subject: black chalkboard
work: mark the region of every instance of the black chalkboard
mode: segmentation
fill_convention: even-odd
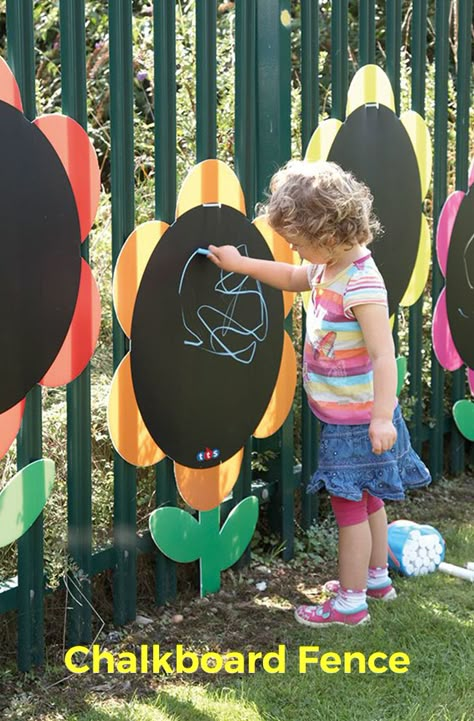
[[[474,368],[474,192],[471,185],[470,191],[465,196],[460,205],[452,231],[448,254],[446,276],[446,299],[449,324],[455,346],[459,354],[468,367]]]
[[[0,248],[0,329],[3,350],[0,354],[0,413],[19,402],[43,376],[54,360],[65,338],[73,315],[78,292],[81,270],[79,221],[75,201],[67,175],[59,158],[52,146],[39,129],[30,123],[19,110],[0,100],[0,211],[1,225]]]
[[[281,293],[250,278],[222,271],[196,251],[200,246],[232,244],[250,256],[271,260],[271,252],[258,230],[239,211],[227,206],[210,205],[196,207],[183,214],[167,231],[156,247],[145,270],[137,296],[132,322],[131,343],[131,364],[133,384],[138,405],[149,432],[162,450],[175,461],[192,468],[209,467],[225,461],[237,452],[256,428],[269,402],[279,369],[283,342],[283,302]]]
[[[407,288],[415,265],[419,244],[421,221],[421,187],[417,160],[411,141],[400,119],[388,108],[382,105],[366,105],[358,108],[350,114],[337,133],[327,160],[335,162],[368,185],[374,197],[374,210],[382,225],[384,232],[370,247],[377,265],[387,286],[390,315],[395,311]]]

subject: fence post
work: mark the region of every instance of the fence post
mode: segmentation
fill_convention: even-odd
[[[109,5],[110,63],[110,87],[112,222],[112,261],[114,267],[121,247],[134,227],[134,169],[133,146],[133,67],[132,44],[132,0],[116,0]],[[116,624],[122,624],[136,617],[136,469],[114,452],[114,536],[115,558],[114,581],[114,616]],[[113,364],[115,370],[128,348],[128,343],[114,313],[113,322]]]
[[[19,671],[28,671],[32,665],[42,665],[44,658],[44,614],[43,607],[44,585],[43,552],[43,514],[41,514],[29,530],[18,541],[18,626],[17,659]],[[7,24],[8,58],[20,88],[25,116],[32,121],[36,115],[35,90],[34,32],[33,25],[33,0],[7,0]],[[17,465],[19,470],[42,456],[41,388],[37,385],[28,393],[25,412],[17,443]]]
[[[216,25],[217,21],[215,0],[202,0],[196,3],[196,124],[197,146],[197,162],[210,158],[216,158],[217,127],[216,122]]]
[[[417,453],[421,453],[422,447],[422,413],[423,409],[422,388],[422,362],[423,296],[409,309],[409,352],[408,363],[410,396],[413,402],[413,415],[410,423],[411,437],[413,447]],[[411,60],[412,72],[412,86],[411,105],[412,109],[424,117],[425,97],[425,75],[427,12],[427,0],[421,0],[413,5],[412,32],[412,56]]]
[[[72,645],[82,642],[89,643],[91,639],[91,556],[92,552],[91,493],[91,438],[90,365],[67,388],[67,436],[68,520],[68,548],[71,559],[79,567],[79,573],[70,572],[70,578],[79,588],[85,599],[78,598],[77,588],[68,598],[68,642]],[[61,73],[62,105],[63,111],[87,129],[86,54],[85,37],[85,0],[60,0]],[[85,260],[89,260],[89,244],[87,238],[81,245],[81,253]]]
[[[319,113],[319,4],[313,0],[301,0],[301,67],[302,121],[302,142],[303,156],[312,134],[318,125]],[[301,386],[298,390],[301,394],[301,481],[300,485],[301,495],[301,505],[302,525],[306,530],[317,520],[319,508],[319,494],[306,494],[307,485],[317,465],[319,441],[319,424],[308,405],[305,390]],[[305,335],[305,311],[302,307],[302,328],[301,351],[303,354]]]
[[[257,197],[262,198],[273,173],[291,157],[291,96],[290,92],[291,70],[290,35],[291,21],[289,0],[260,0],[257,4],[257,135],[258,139],[257,154]],[[277,521],[284,544],[283,559],[292,558],[294,542],[294,488],[293,465],[293,413],[291,412],[282,428],[267,444],[279,444],[280,458],[275,470],[279,475],[278,490],[274,518]],[[291,319],[286,320],[286,330],[291,334]]]
[[[156,169],[155,200],[155,217],[169,223],[174,221],[176,198],[176,61],[175,4],[154,0],[154,54],[155,76],[155,165]],[[157,549],[155,594],[156,604],[162,605],[176,596],[176,564]],[[171,460],[165,457],[156,467],[156,506],[176,505],[176,487]]]
[[[435,8],[435,100],[434,145],[435,149],[434,162],[433,209],[433,255],[432,278],[432,305],[433,311],[443,283],[441,272],[436,260],[436,228],[442,206],[446,198],[447,178],[447,136],[448,114],[448,72],[449,50],[449,21],[450,3],[441,0],[437,0]],[[432,350],[431,357],[431,386],[432,390],[431,405],[432,426],[430,430],[429,461],[430,469],[433,479],[437,480],[441,477],[443,469],[444,433],[444,412],[443,403],[445,375]]]
[[[369,64],[375,64],[375,0],[360,0],[359,5],[359,67]]]
[[[470,75],[472,66],[471,51],[472,45],[471,36],[472,0],[458,0],[458,15],[457,62],[457,77],[456,88],[457,92],[456,115],[456,189],[466,191],[469,165],[469,119],[470,97]],[[465,440],[453,422],[451,429],[450,458],[450,470],[455,476],[464,470]],[[452,374],[452,404],[465,397],[466,387],[466,379],[465,366]]]

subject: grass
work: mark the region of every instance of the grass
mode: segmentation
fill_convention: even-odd
[[[320,721],[335,718],[339,721],[472,721],[474,717],[474,585],[439,573],[417,578],[395,578],[399,598],[391,603],[371,602],[371,625],[353,629],[332,627],[315,631],[294,623],[292,605],[314,599],[322,577],[332,570],[319,564],[319,577],[308,552],[301,552],[291,564],[270,560],[267,594],[256,594],[257,565],[240,575],[236,596],[229,594],[231,575],[223,582],[224,602],[216,596],[167,609],[168,625],[128,633],[120,650],[136,651],[137,644],[160,644],[162,651],[173,650],[177,642],[201,655],[207,651],[270,651],[282,644],[286,647],[286,672],[271,674],[260,669],[254,674],[205,674],[160,676],[152,674],[85,674],[64,680],[65,668],[60,666],[61,655],[39,677],[20,680],[8,689],[12,701],[1,717],[7,721],[35,718],[47,721],[227,721],[236,717],[241,721]],[[419,495],[411,503],[411,513],[403,508],[389,509],[422,522],[430,513],[447,542],[447,561],[461,565],[474,558],[474,527],[467,509],[472,506],[472,479],[460,484],[441,484]],[[405,652],[411,661],[406,674],[359,672],[355,662],[350,673],[327,673],[318,665],[308,666],[306,673],[299,672],[298,657],[302,646],[320,646],[320,654],[332,651],[343,657],[345,652],[360,651],[367,659],[373,652]],[[168,621],[176,611],[185,612],[185,621],[176,627]]]

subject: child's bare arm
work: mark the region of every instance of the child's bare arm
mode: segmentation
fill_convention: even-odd
[[[278,289],[297,292],[306,290],[310,288],[306,266],[296,266],[286,263],[251,258],[241,255],[235,247],[230,245],[218,247],[210,244],[208,257],[215,265],[227,271],[249,276]]]
[[[396,440],[396,431],[392,422],[393,414],[396,400],[397,372],[393,339],[387,314],[386,308],[376,304],[363,304],[352,309],[361,327],[364,339],[372,364],[373,370],[374,400],[369,431],[374,453],[379,453],[389,450],[394,444]]]

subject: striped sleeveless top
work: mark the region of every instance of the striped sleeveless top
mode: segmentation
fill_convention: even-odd
[[[311,410],[321,421],[333,424],[363,424],[370,423],[373,400],[373,375],[371,362],[364,341],[361,329],[352,310],[353,306],[373,303],[385,306],[388,314],[387,293],[383,279],[373,260],[369,251],[365,256],[354,262],[329,281],[321,282],[325,265],[308,265],[308,277],[312,290],[307,313],[303,366],[303,381]]]

